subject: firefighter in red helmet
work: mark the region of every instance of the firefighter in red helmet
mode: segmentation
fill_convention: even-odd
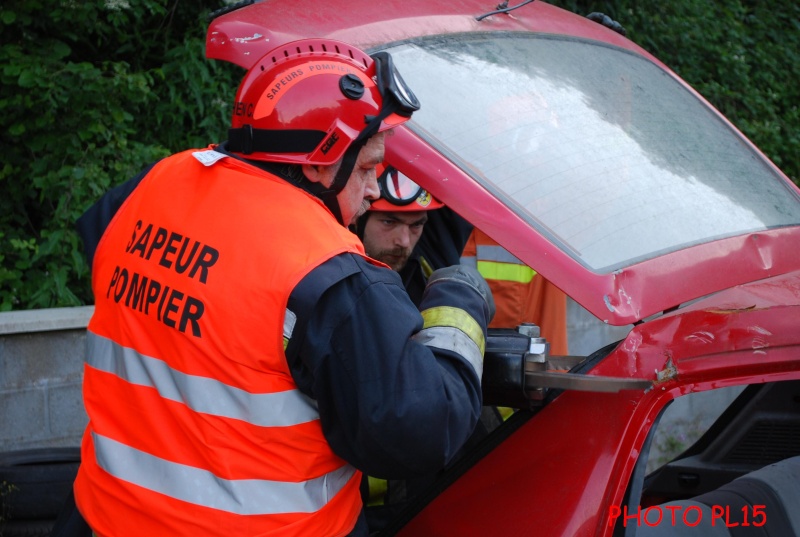
[[[412,301],[416,304],[420,303],[428,278],[436,268],[458,264],[461,250],[472,227],[410,178],[389,164],[378,167],[378,183],[381,197],[372,203],[368,212],[359,218],[356,230],[363,243],[367,255],[386,264],[399,274]]]
[[[368,212],[362,216],[362,220],[359,224],[360,233],[367,255],[384,263],[394,270],[399,272],[406,266],[428,220],[428,212],[441,208],[443,204],[431,196],[429,192],[421,188],[403,174],[390,166],[379,170],[378,184],[382,196],[372,203]]]
[[[228,141],[166,157],[103,197],[77,222],[91,265],[96,310],[89,324],[83,398],[89,420],[82,444],[82,462],[74,488],[76,505],[95,535],[367,535],[358,488],[362,471],[381,477],[413,476],[435,471],[447,464],[474,428],[481,410],[482,352],[494,306],[488,287],[476,271],[457,267],[432,273],[420,310],[410,301],[397,274],[367,257],[359,238],[347,228],[379,195],[375,169],[384,159],[384,132],[406,121],[420,105],[384,52],[370,56],[342,42],[317,39],[293,42],[269,52],[247,73],[238,91]]]

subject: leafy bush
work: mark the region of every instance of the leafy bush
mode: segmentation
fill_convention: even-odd
[[[102,192],[136,174],[143,166],[174,151],[219,140],[225,127],[240,74],[230,65],[204,60],[204,46],[207,12],[220,6],[217,1],[183,3],[163,0],[104,0],[76,1],[46,0],[4,3],[0,11],[0,123],[4,126],[0,138],[4,156],[0,177],[0,310],[79,305],[92,302],[88,270],[73,223]]]

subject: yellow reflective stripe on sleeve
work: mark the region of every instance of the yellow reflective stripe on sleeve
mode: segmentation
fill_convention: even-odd
[[[434,271],[433,267],[429,263],[424,257],[420,256],[419,261],[422,272],[425,278],[429,278]]]
[[[477,268],[481,275],[487,280],[510,281],[521,283],[529,283],[537,273],[531,268],[525,265],[478,260],[477,264]]]
[[[483,368],[483,353],[476,342],[459,329],[446,326],[434,326],[424,329],[414,335],[412,339],[417,342],[426,346],[449,350],[460,356],[469,363],[475,372],[479,381],[481,380]]]
[[[483,330],[476,320],[464,310],[458,308],[446,306],[442,306],[427,309],[421,312],[424,322],[423,329],[438,327],[450,327],[458,329],[477,345],[482,356],[485,350],[485,341]]]
[[[367,506],[385,505],[385,496],[388,489],[388,484],[387,480],[368,476],[368,497]]]
[[[508,419],[512,415],[516,412],[516,409],[509,407],[499,407],[498,405],[497,409],[503,420],[504,421]]]

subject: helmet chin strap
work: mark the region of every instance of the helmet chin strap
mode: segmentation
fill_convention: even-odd
[[[329,189],[327,189],[318,196],[338,220],[341,225],[347,227],[349,223],[344,222],[337,196],[346,186],[353,171],[360,151],[366,144],[368,138],[361,140],[357,140],[351,144],[345,152],[339,168],[333,180]]]
[[[354,169],[360,151],[367,143],[371,137],[378,133],[382,121],[397,109],[397,105],[392,101],[385,103],[378,115],[364,117],[368,125],[358,136],[346,150],[330,188],[323,196],[317,195],[336,217],[340,224],[346,227],[350,224],[343,222],[340,207],[336,196],[345,188]]]

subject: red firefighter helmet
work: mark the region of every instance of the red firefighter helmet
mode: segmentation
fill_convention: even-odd
[[[379,176],[378,183],[381,193],[380,198],[371,204],[370,211],[403,212],[426,211],[441,208],[444,204],[435,199],[432,195],[406,176],[391,166],[380,165],[377,170]]]
[[[384,51],[370,56],[356,48],[341,42],[327,39],[306,39],[288,43],[265,54],[246,74],[237,91],[227,149],[244,155],[249,159],[296,164],[329,165],[338,161],[356,140],[362,141],[376,133],[403,123],[420,107],[418,101],[394,68],[390,55]]]

